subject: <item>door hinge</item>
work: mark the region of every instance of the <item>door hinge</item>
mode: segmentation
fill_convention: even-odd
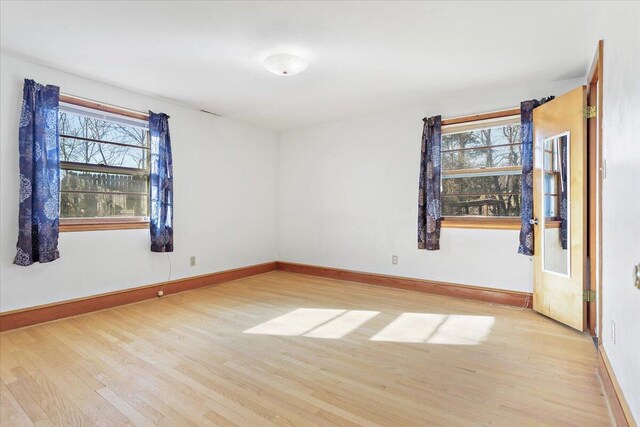
[[[595,106],[588,106],[584,108],[583,115],[585,119],[595,118],[597,115],[597,107]]]
[[[592,302],[596,300],[596,292],[593,290],[587,290],[583,291],[583,300],[586,302]]]

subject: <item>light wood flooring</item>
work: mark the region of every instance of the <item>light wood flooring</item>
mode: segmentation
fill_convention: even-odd
[[[590,338],[532,312],[472,301],[279,272],[273,272],[212,287],[0,334],[1,426],[59,426],[82,425],[197,426],[208,425],[269,426],[273,425],[454,426],[500,425],[509,426],[590,426],[611,425],[596,373],[596,353]]]

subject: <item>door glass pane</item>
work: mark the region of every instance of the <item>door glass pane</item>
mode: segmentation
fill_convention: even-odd
[[[569,190],[570,184],[570,155],[569,134],[563,134],[544,140],[544,148],[550,152],[544,151],[544,163],[545,171],[543,175],[542,185],[543,217],[541,222],[542,230],[543,269],[548,272],[556,273],[560,275],[568,275],[570,270],[569,266],[570,258],[570,228],[568,207],[570,206]]]

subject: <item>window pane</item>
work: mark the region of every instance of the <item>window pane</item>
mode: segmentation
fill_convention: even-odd
[[[521,145],[510,146],[480,149],[471,149],[462,151],[442,152],[442,170],[471,169],[493,167],[518,166],[522,164],[521,149]]]
[[[137,146],[148,147],[149,145],[147,130],[141,127],[129,126],[118,123],[82,116],[69,112],[61,111],[59,114],[59,130],[60,134],[125,144]]]
[[[553,154],[545,151],[543,155],[544,165],[543,163],[544,170],[551,171],[549,170],[554,170],[553,167]]]
[[[448,178],[442,180],[442,194],[474,194],[497,193],[520,193],[521,189],[521,174],[516,175],[487,176],[483,177]]]
[[[486,169],[503,167],[520,166],[522,161],[521,130],[519,122],[485,128],[480,123],[476,129],[455,132],[442,135],[442,171],[450,171],[472,169]],[[468,215],[491,216],[520,216],[521,190],[521,175],[473,176],[469,177],[468,172],[466,177],[445,176],[442,180],[442,212],[444,216]]]
[[[556,188],[556,183],[557,183],[556,179],[555,174],[544,174],[544,192],[547,193],[557,193]]]
[[[456,133],[451,133],[442,135],[442,150],[458,149],[465,148],[482,147],[494,145],[513,144],[521,144],[520,129],[520,124],[507,125]]]
[[[545,195],[545,217],[556,217],[557,215],[557,196],[547,195]]]
[[[504,175],[500,176],[455,178],[442,179],[442,215],[446,216],[465,215],[516,216],[520,215],[520,207],[521,175]]]
[[[83,163],[112,166],[147,169],[147,162],[148,150],[140,148],[128,147],[80,140],[69,138],[60,138],[60,160],[62,161]]]
[[[61,170],[61,191],[99,192],[130,193],[136,193],[147,194],[147,176],[137,176],[117,174],[113,174],[66,170]]]
[[[520,199],[519,195],[507,195],[458,196],[442,196],[442,216],[459,216],[463,215],[486,216],[505,216],[516,217],[520,215]]]
[[[119,194],[115,193],[109,194],[75,193],[68,193],[63,191],[61,194],[61,218],[83,218],[106,217],[129,216],[147,216],[147,207],[148,199],[147,195],[141,195]]]

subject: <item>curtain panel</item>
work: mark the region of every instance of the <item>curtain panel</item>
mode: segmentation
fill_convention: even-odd
[[[418,225],[418,249],[435,250],[440,250],[441,208],[441,201],[440,197],[441,183],[441,117],[440,115],[424,119],[421,149],[421,156],[419,180]]]
[[[173,178],[172,155],[168,120],[169,116],[163,113],[157,114],[149,111],[149,127],[151,142],[150,173],[150,224],[151,252],[173,252]]]
[[[59,87],[50,85],[46,86],[39,84],[32,80],[24,79],[23,96],[19,125],[19,224],[17,248],[14,264],[22,266],[28,266],[36,262],[44,263],[53,261],[59,258],[58,244],[60,199],[59,187],[60,183],[59,139],[58,132]]]
[[[521,228],[520,232],[518,253],[530,256],[534,255],[534,228],[530,221],[534,218],[533,205],[533,110],[540,105],[552,100],[555,97],[551,96],[540,100],[529,100],[521,102],[521,129],[522,151],[521,208]]]

